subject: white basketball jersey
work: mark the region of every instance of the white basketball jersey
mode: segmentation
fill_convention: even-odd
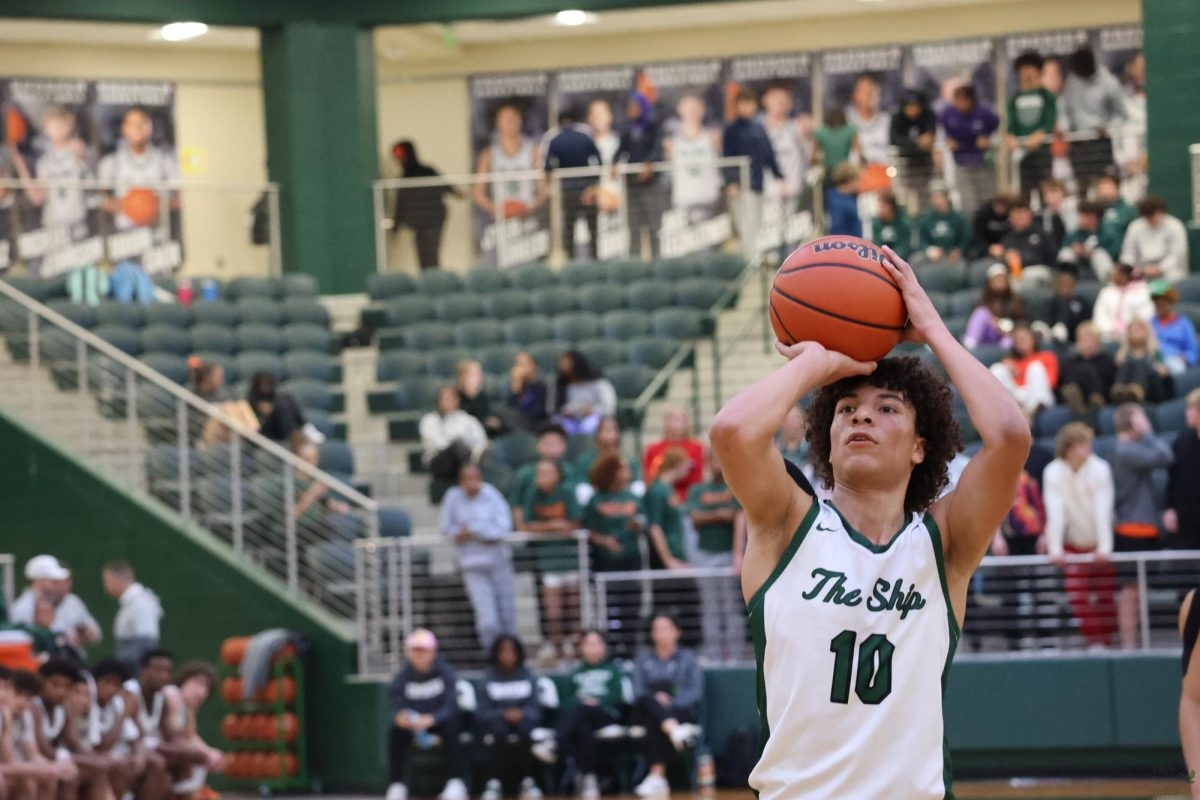
[[[783,124],[773,129],[768,128],[765,116],[760,119],[769,136],[778,166],[783,175],[782,180],[778,179],[768,170],[764,170],[764,194],[771,196],[796,197],[801,193],[803,186],[803,175],[805,170],[803,146],[795,120],[789,119]],[[782,191],[776,186],[783,183]]]
[[[162,735],[161,723],[166,698],[161,690],[153,696],[150,707],[146,706],[144,695],[139,688],[136,695],[138,702],[137,716],[143,737],[143,742],[147,748],[152,750],[157,748],[161,741]]]
[[[672,169],[672,205],[677,208],[715,205],[720,195],[720,176],[714,160],[718,157],[709,130],[702,130],[695,136],[686,138],[681,131],[672,137],[672,160],[675,164]]]
[[[123,141],[114,152],[100,160],[99,171],[100,180],[115,181],[113,193],[119,200],[131,189],[178,180],[180,173],[173,154],[150,145],[140,155],[133,152]],[[134,222],[123,214],[116,214],[116,226],[122,230],[136,227]],[[162,200],[161,189],[156,186]]]
[[[47,187],[41,215],[43,227],[73,225],[84,221],[87,213],[87,204],[84,189],[58,186]],[[38,158],[35,167],[36,178],[49,181],[82,181],[91,177],[88,168],[70,146],[56,149],[49,149]]]
[[[749,781],[762,800],[814,800],[884,798],[916,800],[951,798],[948,750],[944,750],[942,702],[943,684],[959,635],[948,596],[939,530],[931,517],[913,514],[887,546],[876,546],[852,528],[829,501],[814,503],[771,576],[749,603],[749,618],[756,651],[762,753]]]
[[[493,173],[514,172],[527,172],[535,169],[534,160],[534,143],[528,139],[522,139],[521,147],[516,153],[508,154],[497,141],[491,147],[491,169]],[[529,206],[535,202],[536,196],[537,181],[526,178],[518,180],[496,181],[493,185],[494,189],[493,196],[497,201],[517,200]]]

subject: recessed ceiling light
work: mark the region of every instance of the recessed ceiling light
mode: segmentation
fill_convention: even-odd
[[[554,18],[554,24],[561,26],[578,26],[596,23],[596,16],[594,13],[576,9],[559,11]]]
[[[183,41],[199,37],[208,32],[208,25],[201,22],[176,22],[162,26],[159,33],[163,40],[174,42]]]

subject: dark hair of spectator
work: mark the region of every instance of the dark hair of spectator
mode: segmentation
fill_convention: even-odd
[[[133,580],[135,577],[135,573],[130,563],[124,560],[114,560],[104,564],[103,571],[111,573],[124,580]]]
[[[1066,187],[1062,182],[1054,178],[1048,178],[1040,183],[1039,187],[1039,191],[1043,196],[1048,192],[1053,191],[1066,192]]]
[[[861,83],[865,81],[875,84],[877,86],[881,86],[881,79],[877,74],[870,72],[864,72],[859,74],[855,77],[854,84],[855,89]]]
[[[75,664],[68,660],[63,658],[54,657],[47,660],[40,666],[38,672],[43,678],[58,677],[65,677],[73,683],[80,681],[82,677],[79,669]]]
[[[566,431],[562,426],[556,423],[548,423],[537,430],[537,438],[552,434],[557,435],[564,439],[564,440],[568,438]]]
[[[215,688],[217,681],[217,676],[213,667],[208,663],[201,661],[189,661],[179,668],[174,683],[179,686],[196,677],[201,677],[207,681],[210,693]]]
[[[271,372],[264,370],[254,373],[250,381],[249,398],[251,402],[264,401],[268,401],[274,399],[276,392],[276,381],[275,377]]]
[[[681,630],[681,627],[677,619],[671,613],[664,611],[654,611],[651,616],[648,623],[648,630],[652,630],[654,623],[660,619],[663,619],[669,622],[675,627],[677,631]]]
[[[140,667],[145,668],[149,666],[154,660],[162,658],[167,659],[174,663],[175,657],[173,652],[164,648],[156,648],[150,650],[143,654],[139,661]]]
[[[523,666],[526,658],[524,646],[518,637],[510,634],[503,634],[495,639],[490,650],[489,657],[489,664],[494,667],[499,667],[499,655],[501,650],[506,644],[510,644],[514,647],[517,657],[517,662],[516,667],[519,668]]]
[[[536,462],[536,466],[540,466],[542,464],[546,464],[555,470],[558,477],[558,481],[561,482],[564,476],[562,466],[560,463],[548,458],[541,458]]]
[[[977,103],[977,93],[975,87],[970,84],[963,84],[956,88],[954,92],[954,97],[966,99],[973,104]]]
[[[839,108],[831,108],[824,113],[824,122],[827,127],[838,128],[845,126],[847,122],[845,114],[843,110]]]
[[[1041,348],[1039,339],[1036,333],[1027,322],[1022,321],[1015,323],[1011,336],[1013,344],[1011,345],[1009,356],[1015,359],[1020,359],[1027,356],[1016,351],[1016,338],[1015,334],[1020,331],[1025,331],[1029,333],[1033,342],[1033,353],[1039,352]]]
[[[1093,215],[1098,217],[1102,215],[1104,211],[1104,207],[1097,203],[1085,200],[1079,203],[1077,207],[1077,213],[1081,215],[1086,214]]]
[[[1022,196],[1017,196],[1011,200],[1008,207],[1010,212],[1016,210],[1033,210],[1029,200]]]
[[[605,633],[601,630],[597,628],[588,628],[581,633],[580,637],[580,641],[589,637],[594,636],[599,637],[607,645],[607,638]]]
[[[1018,55],[1014,61],[1013,66],[1014,71],[1018,72],[1024,68],[1034,68],[1040,72],[1044,66],[1045,60],[1042,55],[1035,51],[1026,51]]]
[[[570,366],[565,373],[559,368],[555,385],[555,407],[560,408],[566,404],[567,387],[571,383],[596,381],[603,377],[602,371],[594,365],[590,361],[584,354],[576,350],[568,350],[563,354],[568,359]]]
[[[1113,422],[1116,433],[1122,433],[1129,432],[1132,428],[1133,417],[1139,412],[1143,411],[1142,406],[1137,403],[1128,402],[1120,405],[1116,408],[1113,414]]]
[[[949,483],[948,465],[962,447],[962,430],[953,413],[953,400],[949,386],[916,357],[883,358],[871,375],[845,378],[818,390],[809,407],[810,422],[807,433],[815,476],[830,488],[835,484],[830,457],[831,449],[830,430],[838,401],[864,385],[900,392],[915,411],[915,434],[925,440],[925,460],[913,468],[903,503],[906,512],[925,511]]]
[[[1095,179],[1093,183],[1093,189],[1101,183],[1106,181],[1119,187],[1120,180],[1117,174],[1110,169],[1107,169]]]
[[[881,206],[888,206],[892,211],[894,213],[898,212],[898,204],[896,196],[892,191],[884,191],[879,194],[878,201]]]
[[[192,387],[194,391],[200,389],[211,377],[218,370],[222,369],[222,365],[216,362],[202,362],[194,369],[192,377]]]
[[[573,125],[578,119],[578,115],[574,108],[568,106],[561,110],[558,116],[558,124],[562,127]]]
[[[758,97],[754,91],[747,87],[743,87],[738,90],[735,99],[735,103],[752,102],[757,104],[758,100]]]
[[[1147,195],[1138,203],[1138,211],[1141,216],[1148,218],[1158,213],[1166,213],[1168,208],[1167,203],[1162,197],[1155,195]]]
[[[1078,49],[1071,54],[1069,58],[1069,68],[1072,74],[1084,79],[1089,79],[1095,75],[1097,71],[1097,64],[1095,55],[1090,47],[1085,46]]]
[[[989,281],[984,284],[978,305],[986,307],[998,318],[1019,319],[1024,317],[1024,308],[1022,299],[1013,289],[1010,280],[1002,291],[994,289]]]
[[[24,670],[17,670],[12,672],[12,683],[16,694],[21,696],[30,697],[36,697],[41,695],[43,687],[43,682],[40,676],[36,673]]]
[[[113,677],[117,679],[119,683],[123,683],[132,677],[131,671],[125,663],[113,658],[108,658],[100,661],[95,664],[90,671],[94,679],[98,681],[106,677]]]
[[[656,480],[665,473],[675,469],[688,462],[688,456],[687,451],[680,447],[674,446],[666,449],[661,457],[658,461],[654,474],[647,476],[650,480]]]
[[[4,665],[0,665],[0,683],[7,683],[11,684],[13,679],[13,671]]]
[[[596,490],[602,492],[609,492],[614,490],[618,474],[624,466],[624,459],[618,453],[607,453],[599,455],[588,472],[589,481]]]
[[[510,109],[523,116],[523,111],[519,103],[513,100],[507,100],[495,107],[492,113],[493,124],[503,110]]]

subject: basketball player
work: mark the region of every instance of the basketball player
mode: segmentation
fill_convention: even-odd
[[[951,798],[951,772],[943,748],[942,689],[966,608],[968,583],[1008,510],[1032,439],[1020,408],[986,369],[952,336],[907,263],[885,247],[880,259],[901,290],[909,314],[905,340],[929,345],[958,389],[984,445],[962,473],[957,489],[934,501],[948,480],[947,466],[961,445],[961,433],[953,415],[950,389],[915,357],[861,363],[812,342],[777,347],[789,362],[735,397],[716,416],[710,434],[732,490],[748,516],[748,541],[741,578],[756,650],[762,753],[749,782],[763,800],[827,800],[831,798]],[[809,440],[816,477],[831,485],[831,499],[819,503],[789,476],[773,438],[792,406],[814,389]]]
[[[782,200],[785,206],[785,213],[791,213],[798,203],[803,187],[803,179],[806,168],[806,144],[802,127],[806,121],[802,116],[793,116],[794,104],[793,92],[784,84],[771,84],[762,95],[763,113],[759,119],[769,137],[778,164],[784,178],[778,179],[768,172],[764,174],[764,197]]]
[[[716,162],[720,152],[720,132],[704,127],[705,105],[700,97],[690,94],[680,98],[676,109],[679,119],[675,132],[664,141],[664,152],[668,160],[674,163],[672,170],[672,207],[688,209],[689,220],[696,222],[709,218],[720,197],[720,176]]]
[[[850,102],[844,109],[847,121],[856,129],[863,158],[869,163],[886,164],[890,161],[889,151],[890,145],[889,135],[891,114],[881,109],[882,93],[879,78],[870,73],[864,73],[857,76],[854,82]]]
[[[114,215],[117,230],[127,230],[138,225],[121,211],[120,201],[130,190],[159,183],[178,181],[181,177],[173,152],[153,146],[152,139],[154,131],[153,121],[148,111],[138,106],[126,111],[122,119],[120,140],[115,151],[103,157],[99,163],[98,172],[100,180],[115,183],[111,194],[101,206]],[[170,193],[170,205],[172,209],[178,209],[178,195]],[[155,194],[162,198],[162,192],[155,187]]]
[[[1183,673],[1179,715],[1180,736],[1186,767],[1190,777],[1200,770],[1200,658],[1196,658],[1200,651],[1196,648],[1197,638],[1200,633],[1200,611],[1194,604],[1196,591],[1191,589],[1185,597],[1180,609],[1178,624],[1183,643],[1182,666]],[[1192,800],[1200,800],[1200,781],[1190,780],[1190,788]]]
[[[63,106],[51,106],[42,114],[42,128],[49,145],[36,161],[33,171],[38,181],[80,181],[90,179],[92,174],[83,156],[85,147],[75,132],[76,118],[73,112]],[[24,189],[31,205],[42,208],[41,225],[45,228],[73,228],[86,222],[88,209],[84,189],[61,186],[49,186],[27,183]],[[15,147],[12,149],[14,166],[23,183],[33,180],[24,159]],[[72,238],[79,238],[87,232],[72,229]]]
[[[506,103],[495,110],[492,142],[478,154],[475,172],[479,175],[512,172],[528,172],[536,169],[541,162],[541,155],[536,144],[523,133],[523,113],[514,105]],[[492,182],[480,181],[474,187],[473,198],[478,207],[492,220],[497,216],[497,202],[506,216],[527,215],[540,203],[538,178],[528,178]]]

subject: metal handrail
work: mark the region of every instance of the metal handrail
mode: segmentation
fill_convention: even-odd
[[[15,560],[15,556],[11,554],[0,554],[0,592],[6,609],[10,609],[14,600],[15,590],[14,578]]]
[[[557,168],[549,171],[536,169],[527,170],[497,171],[486,173],[468,173],[416,178],[381,178],[373,181],[373,186],[378,189],[397,189],[442,186],[447,184],[486,183],[533,180],[545,178],[600,177],[614,172],[621,175],[635,174],[641,171],[645,164],[622,162],[617,164],[566,168]],[[745,155],[715,158],[684,158],[650,164],[656,172],[668,172],[681,166],[696,164],[711,165],[718,169],[749,166],[751,160]]]
[[[769,290],[766,269],[766,258],[765,254],[755,259],[747,268],[740,279],[743,283],[749,280],[750,275],[757,273],[759,278],[762,298],[758,315],[749,317],[735,333],[721,347],[715,337],[712,356],[713,374],[714,409],[719,409],[723,402],[723,393],[720,373],[723,359],[739,345],[756,325],[760,325],[762,330],[764,353],[770,352],[770,344],[772,340],[768,311],[768,294]]]
[[[279,192],[279,185],[273,182],[187,180],[174,180],[170,181],[138,181],[136,186],[151,190],[161,190],[182,191],[192,189],[199,189],[208,191],[249,192]],[[112,188],[120,183],[124,185],[126,181],[105,180],[93,178],[89,179],[52,179],[33,177],[28,179],[18,178],[0,178],[0,187],[7,188],[42,187],[87,190],[104,190]]]

